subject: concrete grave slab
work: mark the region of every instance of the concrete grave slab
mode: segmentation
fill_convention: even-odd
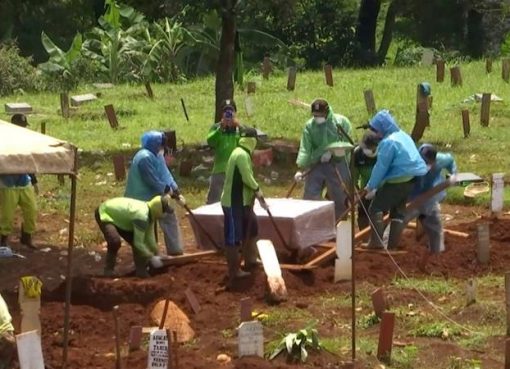
[[[71,96],[70,102],[71,100],[71,106],[79,106],[85,103],[97,100],[97,96],[94,94],[89,93],[87,94]]]
[[[261,323],[257,321],[253,321],[249,322],[244,322],[239,326],[238,331],[238,357],[249,356],[256,356],[263,357],[264,352],[263,347],[264,340],[263,335],[263,327]]]
[[[19,103],[6,103],[5,106],[5,112],[9,114],[21,113],[25,114],[33,112],[32,106],[27,103],[23,102]]]

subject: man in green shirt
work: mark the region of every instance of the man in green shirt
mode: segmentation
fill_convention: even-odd
[[[313,200],[322,200],[322,194],[325,184],[329,195],[335,204],[335,214],[337,219],[345,211],[348,195],[343,188],[336,172],[341,176],[346,187],[349,188],[349,174],[347,156],[340,157],[334,156],[329,148],[331,144],[342,142],[346,143],[350,141],[344,134],[351,135],[351,123],[344,115],[335,114],[326,100],[316,99],[311,106],[312,118],[308,120],[303,131],[296,163],[299,168],[294,178],[297,183],[303,179],[303,170],[308,169],[308,174],[305,180],[304,199]]]
[[[14,356],[15,351],[16,347],[15,345],[14,328],[11,322],[12,319],[7,306],[2,296],[0,294],[0,369],[7,369],[11,368],[11,363]]]
[[[223,115],[221,121],[213,125],[210,130],[207,137],[207,142],[210,147],[214,149],[214,163],[210,180],[210,184],[207,199],[207,204],[218,202],[220,199],[225,179],[225,172],[228,160],[232,152],[236,147],[239,140],[239,134],[240,124],[236,117],[236,106],[234,100],[225,100],[222,107]]]
[[[121,245],[121,237],[132,246],[133,256],[137,277],[143,278],[148,276],[147,267],[159,268],[163,266],[161,259],[158,255],[158,250],[154,232],[154,222],[172,210],[170,203],[170,196],[156,196],[147,202],[124,197],[114,198],[106,201],[97,208],[95,214],[96,220],[107,242],[107,252],[104,272],[105,276],[113,276],[117,253]]]
[[[263,200],[262,193],[254,176],[251,156],[256,146],[257,140],[257,131],[253,128],[243,128],[240,133],[238,147],[234,149],[227,163],[223,191],[221,197],[221,203],[224,215],[225,254],[227,261],[230,287],[236,278],[244,277],[250,274],[239,270],[239,248],[242,248],[245,263],[245,267],[249,268],[256,264],[257,253],[256,238],[258,233],[257,220],[253,208],[254,200],[257,196],[262,207],[267,210],[267,204]]]

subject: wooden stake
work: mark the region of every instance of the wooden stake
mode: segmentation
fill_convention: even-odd
[[[462,111],[462,122],[463,126],[464,138],[465,138],[469,137],[470,133],[470,127],[469,110],[465,109],[463,110]]]
[[[330,64],[326,64],[324,65],[324,69],[326,84],[329,86],[333,87],[334,84],[333,81],[332,67]]]
[[[268,79],[269,77],[269,75],[272,69],[270,60],[269,56],[265,56],[263,60],[262,70],[264,79]]]
[[[393,334],[395,322],[395,313],[391,312],[384,312],[382,318],[380,325],[379,339],[377,357],[381,361],[390,362],[391,358],[391,354],[393,341]]]
[[[46,134],[46,122],[41,122],[41,132],[42,134]]]
[[[120,154],[118,154],[113,156],[113,161],[115,177],[117,181],[122,181],[124,180],[126,176],[125,169],[125,162],[124,155]]]
[[[185,104],[184,99],[182,98],[180,99],[182,108],[186,119],[189,123],[189,118]]]
[[[142,335],[142,326],[133,326],[130,328],[130,332],[128,341],[129,349],[130,351],[137,350],[141,347],[140,346]]]
[[[240,300],[240,316],[241,322],[251,321],[252,319],[252,299],[249,297],[245,297]]]
[[[118,311],[119,307],[118,306],[114,306],[112,311],[114,320],[115,334],[115,338],[116,360],[116,369],[121,369],[122,367],[121,362],[121,358],[120,337],[120,332],[118,318]]]
[[[196,296],[190,288],[187,288],[185,292],[185,295],[194,313],[197,314],[201,311],[201,308]]]
[[[444,81],[445,71],[445,61],[443,60],[437,60],[436,63],[436,81],[438,82],[442,82]]]
[[[172,369],[178,369],[179,365],[178,354],[178,350],[179,344],[177,338],[177,333],[176,331],[172,331],[172,341],[173,345],[172,346],[174,350],[173,349],[174,364],[174,368]]]
[[[363,91],[367,111],[369,115],[372,115],[376,113],[376,107],[374,95],[372,90],[371,89]]]
[[[506,273],[505,274],[505,291],[506,311],[506,321],[507,319],[506,335],[510,337],[510,273],[508,272]]]
[[[502,78],[505,82],[509,82],[510,80],[510,59],[508,58],[504,58],[506,59],[502,59]]]
[[[58,181],[60,186],[64,186],[65,184],[65,176],[62,174],[58,174],[57,177]]]
[[[67,93],[61,93],[60,95],[60,99],[61,113],[63,117],[67,119],[70,115],[69,102],[69,98]]]
[[[489,223],[479,223],[477,226],[478,235],[477,252],[477,258],[479,262],[483,265],[489,264],[490,256],[490,244]]]
[[[462,80],[461,71],[459,66],[455,66],[455,67],[450,68],[451,78],[451,83],[452,87],[458,86],[462,86],[463,82]]]
[[[422,138],[425,128],[430,125],[428,107],[428,97],[423,94],[421,90],[419,83],[417,87],[416,109],[416,113],[415,124],[412,131],[411,136],[416,143]]]
[[[480,121],[482,126],[487,127],[489,126],[490,114],[491,94],[492,93],[483,93],[482,97]]]
[[[296,67],[290,67],[288,71],[288,77],[287,86],[287,90],[292,91],[294,91],[295,87],[296,78],[297,70],[296,72]]]
[[[486,67],[486,72],[487,74],[492,72],[492,60],[491,58],[487,58],[486,60],[485,69]]]
[[[175,153],[176,149],[177,150],[176,131],[174,130],[167,130],[169,131],[165,131],[165,133],[166,147],[170,149]]]
[[[472,278],[470,278],[467,283],[466,288],[466,306],[468,306],[476,302],[476,280]]]
[[[173,336],[171,331],[169,330],[171,329],[166,329],[167,341],[167,369],[173,369],[172,354],[172,349],[171,351],[172,345],[172,338]]]
[[[505,343],[505,369],[510,369],[510,338],[506,338]]]
[[[248,94],[253,93],[257,92],[256,91],[256,82],[255,82],[252,81],[247,83],[247,92]]]
[[[160,330],[164,328],[164,325],[166,320],[166,316],[167,316],[170,299],[168,298],[166,298],[164,307],[163,312],[159,326],[159,328]],[[170,336],[167,336],[168,340],[170,340]]]
[[[382,318],[387,306],[384,294],[384,292],[383,288],[376,288],[371,295],[372,302],[374,310],[375,313],[377,317]]]
[[[148,82],[146,82],[145,85],[146,91],[149,98],[153,99],[154,97],[153,91],[150,83]]]
[[[112,129],[117,130],[119,126],[118,122],[114,108],[112,104],[108,104],[110,105],[105,105],[104,108],[109,123]]]

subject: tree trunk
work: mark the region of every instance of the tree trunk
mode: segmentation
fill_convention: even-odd
[[[377,64],[376,47],[376,38],[377,20],[381,4],[381,0],[362,0],[360,5],[356,30],[356,38],[358,41],[360,48],[360,52],[358,58],[362,65],[372,65]]]
[[[236,0],[222,0],[221,3],[222,28],[220,42],[220,48],[216,73],[215,92],[216,103],[215,122],[218,122],[221,118],[221,104],[226,99],[233,99],[234,92],[233,77],[233,72],[235,56],[235,50],[236,21],[234,9]]]
[[[387,11],[382,39],[377,53],[378,55],[378,60],[379,64],[384,64],[386,56],[392,40],[393,31],[395,23],[396,16],[400,6],[399,0],[393,0],[390,4]]]

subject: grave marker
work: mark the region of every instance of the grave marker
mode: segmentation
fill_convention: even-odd
[[[288,77],[287,86],[287,90],[292,91],[294,91],[295,87],[296,77],[297,74],[296,67],[290,67],[288,71]]]
[[[502,78],[505,82],[509,82],[510,78],[510,59],[508,58],[504,58],[506,59],[502,59]]]
[[[333,80],[332,67],[330,64],[326,64],[324,65],[324,69],[326,84],[329,86],[333,87]]]
[[[434,54],[433,50],[429,49],[424,49],[422,55],[422,57],[421,62],[423,66],[429,66],[433,64],[434,60]]]
[[[419,83],[417,87],[416,109],[416,113],[415,124],[412,131],[411,136],[416,143],[422,138],[425,128],[430,125],[429,114],[428,110],[429,106],[428,100],[428,96],[422,93],[422,89],[421,88]]]
[[[180,99],[182,107],[186,120],[189,122],[189,118],[188,113],[186,108],[185,103],[183,98]]]
[[[241,322],[245,322],[253,320],[252,319],[252,299],[249,297],[245,297],[240,300],[240,316]]]
[[[70,100],[71,104],[71,106],[79,106],[87,102],[97,100],[97,96],[93,94],[89,93],[88,94],[78,95],[72,96]]]
[[[60,186],[64,186],[65,184],[65,176],[62,174],[58,174],[57,177],[58,181]]]
[[[20,328],[22,333],[32,331],[34,331],[41,336],[40,308],[41,304],[40,295],[41,290],[34,289],[26,290],[22,281],[30,279],[31,281],[26,283],[33,283],[33,285],[39,284],[42,289],[42,282],[36,277],[30,276],[32,277],[24,277],[19,281],[18,301],[21,311],[21,324]]]
[[[27,103],[21,102],[23,103],[6,103],[5,106],[5,112],[9,114],[14,114],[18,113],[25,114],[31,113],[33,110],[31,106]]]
[[[257,92],[256,91],[256,82],[251,81],[247,83],[247,92],[248,94],[253,93]]]
[[[154,98],[154,94],[150,83],[148,81],[146,84],[145,82],[145,87],[147,94],[150,99],[153,99]]]
[[[125,164],[125,160],[124,155],[120,154],[118,154],[113,156],[113,160],[115,177],[117,181],[123,181],[126,177]]]
[[[194,313],[197,314],[201,311],[201,309],[200,305],[196,296],[190,288],[187,288],[185,292],[185,297],[186,295],[187,300],[191,307]]]
[[[510,337],[510,273],[506,272],[508,273],[505,273],[505,293],[506,313],[506,326],[507,324],[506,331],[506,335]]]
[[[468,109],[464,109],[463,111],[462,109],[462,122],[463,126],[464,138],[465,138],[469,137],[470,133],[470,126],[469,111]]]
[[[504,369],[510,369],[510,338],[506,338],[505,343],[505,365]]]
[[[482,126],[487,127],[489,126],[490,114],[491,94],[492,93],[483,93],[482,97],[481,108],[480,123],[481,121]]]
[[[117,305],[113,307],[112,313],[114,321],[115,337],[115,342],[116,364],[116,369],[121,369],[122,367],[121,362],[120,331],[118,319],[118,311],[119,307]]]
[[[118,122],[114,108],[112,104],[110,104],[104,106],[105,112],[108,119],[108,121],[112,129],[117,130],[119,127]]]
[[[41,132],[42,134],[46,134],[46,122],[41,122]]]
[[[238,357],[249,356],[256,356],[263,357],[263,344],[264,340],[263,335],[263,328],[262,324],[258,321],[252,321],[248,322],[242,322],[238,329]]]
[[[458,86],[462,86],[463,82],[462,80],[461,71],[459,66],[455,66],[455,67],[450,68],[451,80],[451,86],[453,87]]]
[[[372,115],[376,113],[376,107],[374,95],[372,90],[371,89],[363,91],[364,95],[364,96],[366,108],[369,115]]]
[[[492,175],[491,198],[491,212],[494,217],[500,215],[503,210],[504,198],[504,173],[495,173]]]
[[[247,95],[245,99],[245,107],[247,115],[250,117],[254,115],[255,111],[254,103],[253,98],[251,95]]]
[[[130,335],[129,333],[128,343],[129,349],[130,351],[137,350],[140,348],[141,341],[142,335],[142,331],[143,327],[141,326],[132,326],[130,329]]]
[[[69,102],[69,98],[67,93],[60,93],[60,101],[61,113],[64,118],[68,119],[70,115]]]
[[[281,269],[279,263],[273,244],[270,240],[257,240],[257,247],[267,279],[269,290],[269,296],[273,301],[278,302],[283,301],[287,299],[287,292],[285,283],[282,277]]]
[[[172,150],[172,152],[176,152],[177,150],[176,131],[174,130],[169,130],[164,132],[165,133],[166,147]]]
[[[445,61],[440,59],[436,61],[436,81],[438,82],[442,82],[444,81],[445,73]]]
[[[272,70],[271,62],[269,56],[264,56],[262,67],[263,77],[264,79],[268,79],[269,77],[269,75]]]
[[[41,339],[40,335],[35,331],[31,331],[23,333],[16,335],[16,343],[20,368],[21,369],[45,369],[44,359],[42,354]]]
[[[491,73],[492,71],[492,60],[491,58],[487,58],[486,61],[485,67],[486,69],[486,73]]]
[[[377,357],[379,360],[389,362],[391,358],[392,345],[393,341],[393,334],[395,322],[395,313],[391,312],[384,312],[382,318],[380,325],[378,348]]]
[[[337,258],[335,261],[335,270],[334,279],[335,283],[342,280],[352,280],[352,233],[351,222],[347,220],[348,221],[340,221],[336,229],[336,252]]]
[[[372,302],[374,310],[374,314],[381,319],[387,307],[383,288],[376,288],[371,295]]]
[[[472,278],[470,278],[467,283],[466,288],[466,306],[468,306],[476,302],[476,280]]]
[[[166,329],[158,329],[151,332],[150,334],[148,350],[148,360],[147,369],[170,369],[169,364],[171,361],[171,351],[170,347],[168,334]]]
[[[477,246],[477,258],[480,264],[485,265],[489,263],[490,257],[490,234],[489,223],[483,222],[485,223],[479,223],[477,226],[478,239]]]

